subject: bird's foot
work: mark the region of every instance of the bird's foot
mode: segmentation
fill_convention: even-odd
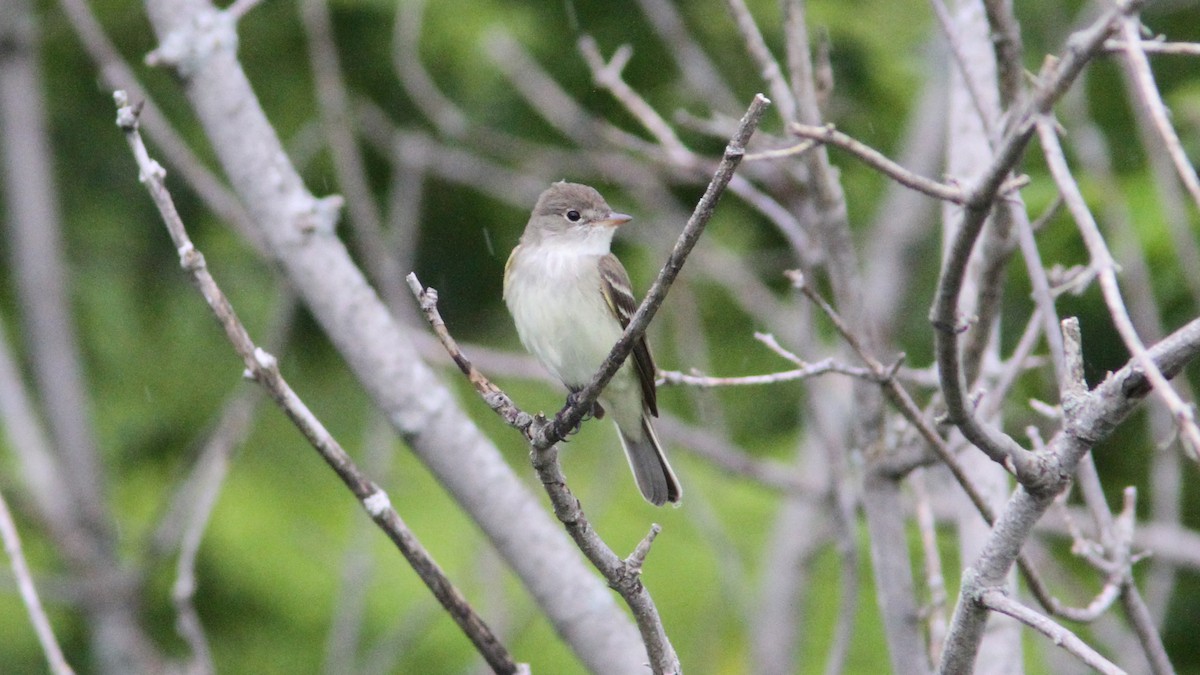
[[[602,405],[598,402],[594,402],[589,410],[585,412],[584,416],[570,429],[565,434],[572,435],[578,433],[582,427],[582,423],[593,418],[598,419],[602,419],[605,415],[605,411]],[[567,401],[567,407],[574,407],[578,405],[579,401],[579,392],[573,391],[568,394]],[[556,416],[556,422],[559,427],[563,426],[562,410]]]

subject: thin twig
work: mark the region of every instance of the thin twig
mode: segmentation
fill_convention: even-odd
[[[846,365],[838,362],[832,358],[827,358],[817,362],[803,364],[801,368],[767,374],[732,377],[718,377],[706,376],[699,373],[684,373],[677,371],[659,371],[658,386],[671,385],[684,385],[703,388],[710,388],[734,386],[751,386],[773,384],[809,379],[823,375],[834,373],[876,381],[876,375],[865,368]]]
[[[704,93],[708,104],[714,110],[726,110],[736,108],[737,100],[714,64],[688,30],[675,3],[670,0],[637,0],[640,9],[663,43],[668,47],[667,52],[675,62],[690,90]],[[731,128],[717,134],[722,137],[728,137]]]
[[[1096,670],[1107,675],[1124,675],[1124,671],[1098,653],[1069,630],[1012,598],[1000,590],[992,589],[983,592],[977,600],[983,607],[1012,617],[1043,634],[1055,644],[1080,659],[1083,663]]]
[[[1143,106],[1148,113],[1176,169],[1177,174],[1195,203],[1200,207],[1200,178],[1190,160],[1170,119],[1171,114],[1164,104],[1148,60],[1141,48],[1143,42],[1140,38],[1140,23],[1135,17],[1127,17],[1122,21],[1121,30],[1124,39],[1126,62]]]
[[[1044,117],[1039,119],[1037,126],[1040,140],[1051,172],[1067,207],[1074,219],[1090,255],[1092,268],[1096,270],[1103,295],[1111,318],[1124,343],[1145,373],[1155,392],[1171,410],[1182,440],[1192,456],[1200,455],[1200,429],[1196,424],[1192,408],[1181,399],[1152,361],[1129,315],[1116,278],[1116,264],[1068,166],[1051,119]]]
[[[1200,56],[1200,43],[1190,42],[1169,42],[1161,40],[1143,40],[1139,39],[1133,48],[1148,54],[1195,56]],[[1114,38],[1105,41],[1104,48],[1108,53],[1127,53],[1131,46],[1127,40]]]
[[[694,154],[684,146],[673,129],[622,77],[622,70],[632,57],[632,48],[626,44],[617,49],[610,61],[605,61],[594,38],[589,35],[582,35],[576,45],[590,69],[595,83],[608,91],[624,105],[667,153],[674,163],[685,166],[696,163]]]
[[[1164,647],[1160,633],[1148,608],[1132,578],[1127,578],[1120,594],[1122,604],[1137,637],[1144,650],[1154,675],[1174,675],[1175,670]]]
[[[995,524],[998,514],[963,467],[949,445],[926,418],[908,392],[895,377],[896,366],[886,367],[875,358],[856,337],[835,309],[805,281],[803,275],[797,272],[787,274],[792,279],[793,285],[820,308],[833,323],[836,329],[867,365],[880,385],[886,398],[917,431],[929,447],[949,470],[988,526]],[[1017,562],[1031,592],[1046,611],[1071,618],[1076,617],[1075,610],[1064,605],[1050,593],[1025,552],[1019,552]],[[892,470],[897,473],[903,473],[914,467],[905,465]],[[795,358],[799,358],[776,345],[777,352]]]
[[[33,579],[23,553],[19,535],[4,497],[0,493],[0,535],[21,597],[50,669],[56,675],[73,675],[74,671],[65,659],[52,627],[39,598]]]
[[[764,487],[792,495],[817,496],[823,491],[818,479],[778,460],[753,457],[705,427],[690,425],[668,414],[663,414],[656,423],[660,437],[683,450],[714,465],[717,469],[731,476],[744,478]]]
[[[928,626],[928,649],[931,663],[937,663],[940,659],[947,624],[946,611],[947,593],[937,541],[936,522],[933,512],[924,470],[917,470],[910,475],[909,484],[914,494],[914,507],[917,527],[920,534],[921,547],[928,595],[928,604],[923,616]]]
[[[233,451],[249,433],[255,413],[262,398],[258,389],[243,389],[225,408],[216,429],[206,444],[191,477],[180,491],[181,500],[186,499],[185,521],[179,539],[179,552],[175,568],[176,577],[171,590],[171,600],[176,612],[176,630],[191,650],[192,667],[202,673],[216,673],[208,640],[194,602],[197,587],[196,564],[203,536],[225,481]]]
[[[899,183],[935,198],[957,204],[964,204],[966,196],[962,188],[941,183],[913,173],[892,161],[878,151],[835,129],[833,125],[815,126],[796,123],[788,126],[789,132],[800,137],[835,146],[852,153],[863,162]]]
[[[409,529],[392,506],[388,495],[361,471],[341,446],[291,388],[281,374],[276,359],[255,344],[230,303],[209,272],[204,257],[193,245],[164,182],[165,170],[149,156],[138,129],[137,106],[131,106],[124,92],[113,93],[118,109],[117,123],[125,134],[139,169],[139,176],[156,205],[180,256],[180,261],[209,305],[246,368],[245,374],[264,388],[359,501],[377,524],[394,543],[423,581],[496,672],[518,673],[519,667],[481,618],[474,611]]]
[[[797,116],[797,103],[777,61],[766,44],[765,40],[744,0],[726,0],[726,4],[733,18],[749,54],[759,68],[762,80],[766,83],[772,99],[775,103],[780,116],[785,124],[799,120]]]
[[[705,192],[699,201],[658,276],[628,324],[624,333],[589,384],[576,394],[574,406],[569,404],[557,413],[552,423],[540,425],[535,434],[535,448],[545,449],[561,440],[580,423],[586,412],[591,411],[600,393],[624,362],[635,343],[644,333],[711,217],[720,198],[731,179],[744,153],[745,146],[758,124],[770,101],[760,94],[753,100],[725,151],[724,155]]]
[[[750,162],[768,160],[780,159],[799,156],[811,150],[817,146],[817,142],[812,140],[807,140],[800,143],[781,148],[760,151],[746,154],[742,161]]]
[[[621,559],[604,541],[590,524],[579,501],[570,490],[558,459],[558,448],[555,443],[543,448],[537,447],[540,428],[534,420],[541,420],[541,428],[548,425],[540,414],[535,417],[521,410],[508,395],[481,372],[461,350],[446,326],[437,307],[438,296],[435,289],[424,287],[413,272],[406,280],[427,320],[445,349],[488,406],[510,426],[522,433],[532,446],[531,461],[551,501],[556,515],[580,550],[626,602],[633,614],[649,656],[651,668],[655,674],[679,671],[678,658],[665,632],[657,609],[649,593],[641,582],[639,573],[630,569],[629,561]]]
[[[254,8],[261,4],[262,0],[236,0],[225,9],[226,13],[235,20],[239,20],[248,14]]]
[[[1060,57],[1048,62],[1029,100],[1016,115],[1005,138],[998,144],[992,164],[970,189],[954,240],[949,244],[929,318],[935,329],[935,352],[948,411],[948,420],[960,428],[966,438],[995,461],[1005,466],[1027,487],[1033,490],[1056,489],[1059,482],[1058,472],[1042,464],[1050,457],[1042,454],[1033,456],[1004,432],[979,420],[972,409],[959,351],[959,335],[962,318],[959,314],[959,299],[972,251],[1003,184],[1020,158],[1033,134],[1036,117],[1045,114],[1070,86],[1125,16],[1138,10],[1148,0],[1130,0],[1111,8],[1090,26],[1072,35]]]

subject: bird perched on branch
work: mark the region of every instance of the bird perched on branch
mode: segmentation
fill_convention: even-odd
[[[630,216],[614,212],[594,188],[576,183],[556,182],[541,194],[517,246],[509,257],[504,273],[504,300],[514,320],[522,345],[574,394],[588,384],[623,333],[637,307],[626,270],[609,249],[616,229],[631,220]],[[657,414],[654,364],[644,336],[637,341],[630,356],[602,392],[594,412],[597,418],[609,413],[616,424],[621,442],[641,493],[651,504],[678,503],[683,492],[649,420]]]

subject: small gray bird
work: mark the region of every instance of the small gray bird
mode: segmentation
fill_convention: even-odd
[[[617,227],[631,220],[630,216],[614,212],[596,190],[586,185],[558,181],[540,195],[521,238],[505,266],[504,297],[523,346],[573,393],[587,385],[624,331],[637,307],[627,272],[609,249]],[[612,416],[637,484],[645,499],[655,505],[680,502],[682,490],[650,423],[650,415],[657,416],[654,363],[644,337],[638,340],[629,358],[601,394],[596,416],[601,417],[606,409]]]

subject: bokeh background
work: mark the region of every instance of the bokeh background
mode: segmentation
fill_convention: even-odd
[[[110,93],[56,2],[34,2],[74,318],[109,497],[118,519],[121,557],[147,577],[143,617],[165,652],[183,653],[170,601],[175,559],[160,537],[174,495],[228,402],[254,387],[240,380],[242,366],[183,272],[116,125]],[[322,462],[276,409],[262,403],[235,454],[199,554],[197,603],[220,673],[335,672],[338,629],[352,630],[360,672],[459,673],[482,667],[464,638]],[[347,449],[386,486],[397,509],[471,601],[501,632],[516,657],[543,673],[577,673],[581,668],[480,534],[404,447],[383,430],[368,398],[314,322],[289,298],[271,265],[199,200],[167,165],[168,183],[194,240],[256,339],[274,337],[285,377]],[[570,442],[562,458],[569,479],[596,527],[617,551],[630,551],[654,521],[664,526],[644,573],[686,670],[697,673],[748,673],[751,619],[762,598],[757,583],[780,492],[726,472],[677,444],[670,452],[689,496],[683,508],[655,510],[637,496],[609,425],[592,423]],[[513,40],[588,111],[635,135],[645,134],[609,95],[596,87],[575,43],[582,32],[594,36],[603,53],[633,45],[624,78],[669,120],[741,113],[688,91],[638,7],[632,2],[449,0],[425,6],[418,54],[434,81],[473,125],[569,152],[612,152],[601,140],[582,149],[538,115],[511,83],[491,44]],[[501,270],[541,185],[563,178],[593,182],[616,208],[636,216],[616,246],[639,290],[645,291],[704,183],[675,180],[659,205],[627,190],[622,179],[564,163],[522,170],[527,182],[473,181],[469,171],[426,169],[416,182],[416,230],[401,253],[425,283],[439,289],[443,315],[459,341],[519,356],[520,347],[500,299]],[[827,40],[834,85],[824,110],[838,128],[887,153],[898,151],[923,88],[947,67],[928,2],[911,1],[809,2],[809,25]],[[380,142],[382,122],[436,154],[455,144],[407,95],[393,66],[398,8],[394,2],[335,0],[330,3],[339,53],[350,92],[369,120],[361,139],[372,189],[385,215],[395,207],[396,165]],[[240,57],[269,117],[314,194],[340,191],[321,132],[306,38],[296,2],[266,0],[239,24]],[[650,333],[660,368],[735,376],[788,368],[752,338],[763,326],[709,275],[689,269]],[[1101,57],[1077,86],[1114,151],[1114,169],[1131,208],[1166,325],[1178,326],[1198,313],[1173,250],[1154,185],[1115,64]],[[694,428],[719,419],[721,433],[757,459],[792,462],[805,429],[801,403],[808,384],[698,392],[668,387],[660,396],[666,411]],[[7,437],[0,432],[0,488],[13,504],[26,550],[68,658],[83,673],[94,666],[70,581],[28,510]],[[151,94],[205,162],[217,165],[171,74],[142,64],[156,42],[140,4],[97,0],[90,7]],[[735,253],[785,310],[797,302],[781,273],[797,265],[779,232],[746,205],[730,197],[719,208],[702,246]],[[905,283],[891,344],[915,369],[930,366],[933,339],[927,318],[940,244],[936,217],[907,254],[916,271]],[[680,2],[679,11],[744,106],[763,86],[722,2]],[[838,608],[837,550],[820,548],[810,567],[800,642],[802,673],[820,672]],[[1200,59],[1160,56],[1154,70],[1190,155],[1200,153]],[[1091,13],[1086,2],[1016,2],[1030,71]],[[1164,639],[1180,672],[1199,672],[1200,574],[1183,566],[1164,626]],[[1149,496],[1148,457],[1155,451],[1139,414],[1095,455],[1108,489],[1137,485]],[[45,664],[8,573],[0,575],[0,672],[42,672]],[[1094,289],[1062,301],[1060,312],[1081,316],[1092,382],[1128,359]],[[888,662],[866,554],[862,554],[857,626],[846,672],[885,672]],[[536,490],[523,439],[496,419],[451,367],[429,350],[471,415]],[[835,150],[854,227],[876,222],[885,179]],[[526,410],[555,410],[564,395],[526,359],[496,378]],[[1143,17],[1151,29],[1178,41],[1200,41],[1200,9],[1195,2],[1155,2]],[[0,237],[0,316],[17,357],[27,353],[7,237]],[[1061,214],[1038,236],[1046,261],[1083,263],[1083,245]],[[1006,299],[1003,344],[1015,344],[1030,304],[1023,270],[1014,270]],[[1021,167],[1033,180],[1022,194],[1036,216],[1055,196],[1036,152]],[[781,9],[775,1],[750,1],[769,45],[782,54]],[[1182,525],[1200,528],[1196,466],[1183,462]],[[724,143],[680,123],[679,136],[695,151],[715,158]],[[1031,672],[1052,672],[1040,639],[1028,637],[1026,659]],[[1048,384],[1034,376],[1012,398],[1015,417],[1031,416],[1023,402]],[[948,532],[942,544],[951,594],[957,585],[957,550]],[[511,167],[512,155],[473,146],[474,155]],[[395,310],[422,332],[411,306]],[[781,134],[778,118],[767,117],[766,130]],[[697,364],[696,327],[706,336]],[[1081,175],[1090,198],[1105,197]],[[1194,206],[1186,211],[1193,234],[1198,220]],[[1058,542],[1063,564],[1078,565]]]

